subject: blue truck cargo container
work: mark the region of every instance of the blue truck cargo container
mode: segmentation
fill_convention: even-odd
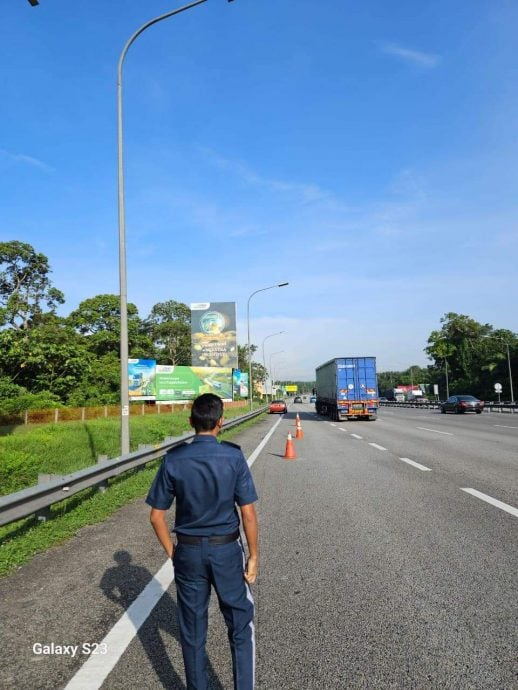
[[[329,416],[336,421],[354,418],[376,420],[379,401],[375,357],[342,357],[333,359],[319,366],[316,370],[316,410],[318,414]]]

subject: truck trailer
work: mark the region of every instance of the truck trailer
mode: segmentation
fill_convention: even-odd
[[[377,418],[377,413],[379,402],[375,357],[342,357],[333,359],[319,366],[316,370],[316,410],[318,414],[328,416],[335,421],[342,421],[348,419],[365,419],[373,421]]]

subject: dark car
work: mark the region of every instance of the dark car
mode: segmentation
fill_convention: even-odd
[[[459,414],[467,412],[474,412],[478,414],[482,413],[484,406],[484,402],[471,395],[452,395],[445,402],[441,403],[441,413],[452,412]]]
[[[295,397],[293,402],[296,403],[302,403],[303,401],[301,397],[299,396],[297,396]]]
[[[282,414],[287,413],[287,406],[284,400],[273,400],[270,404],[269,409],[269,413],[272,414],[277,413]]]

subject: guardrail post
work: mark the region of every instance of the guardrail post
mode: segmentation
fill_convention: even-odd
[[[102,493],[104,493],[108,487],[108,480],[106,479],[98,483],[97,486],[98,490]],[[98,455],[97,462],[97,464],[103,464],[107,463],[109,459],[108,455],[102,454]]]
[[[50,506],[46,506],[35,513],[36,518],[40,523],[44,523],[51,517],[51,513]],[[60,475],[44,473],[38,473],[38,485],[44,484],[56,479],[62,478],[62,476]]]
[[[81,409],[81,421],[85,421],[85,409],[83,406]]]
[[[59,413],[58,408],[55,408],[54,413],[54,423],[57,423],[59,419]]]

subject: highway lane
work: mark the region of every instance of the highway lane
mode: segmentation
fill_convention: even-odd
[[[512,419],[500,421],[501,415],[443,415],[436,411],[410,408],[398,410],[383,408],[377,421],[369,424],[354,422],[345,427],[349,430],[354,427],[369,440],[384,445],[398,457],[408,457],[446,476],[464,486],[472,486],[486,493],[494,494],[497,499],[518,506],[518,419],[513,427]]]
[[[517,583],[517,519],[462,493],[455,484],[436,473],[424,473],[404,463],[384,449],[388,437],[376,423],[332,423],[307,415],[300,459],[285,466],[270,463],[267,490],[261,497],[261,512],[267,522],[265,563],[260,584],[260,675],[266,688],[514,688],[518,680],[516,658]],[[379,443],[364,437],[380,432]]]
[[[517,641],[517,518],[462,492],[458,479],[486,480],[485,488],[504,490],[507,483],[509,500],[516,496],[516,451],[514,472],[510,458],[493,462],[487,448],[502,435],[504,452],[512,454],[514,432],[471,426],[480,437],[464,455],[467,436],[462,423],[480,422],[482,418],[428,417],[410,409],[407,417],[382,414],[376,423],[331,423],[313,414],[311,405],[292,406],[289,416],[284,417],[252,467],[260,495],[261,572],[253,593],[257,602],[258,688],[266,690],[313,688],[479,688],[484,690],[518,688]],[[11,622],[4,636],[4,663],[0,679],[3,688],[62,688],[85,660],[34,656],[30,646],[37,640],[60,642],[101,641],[164,561],[150,534],[146,508],[141,500],[124,509],[101,526],[89,527],[64,546],[40,557],[0,584],[0,617]],[[183,673],[175,620],[174,585],[161,600],[107,678],[102,688],[183,688]],[[230,664],[223,623],[213,601],[208,646],[213,688],[231,688]],[[296,442],[298,459],[289,461],[282,459],[288,430],[294,431],[294,414],[298,409],[302,418],[305,439]],[[248,456],[278,418],[269,418],[239,438]],[[400,455],[432,466],[428,473],[399,460]],[[460,433],[458,439],[428,432],[416,426]],[[130,555],[125,560],[114,560],[121,549]],[[477,462],[469,457],[481,446]],[[500,466],[505,477],[498,481]]]

